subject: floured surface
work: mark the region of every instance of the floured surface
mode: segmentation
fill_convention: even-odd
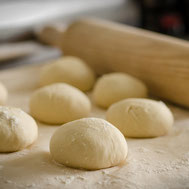
[[[0,189],[28,188],[39,189],[63,188],[67,189],[76,188],[78,189],[83,188],[94,188],[113,189],[122,188],[157,189],[167,188],[178,189],[189,188],[189,112],[172,106],[172,110],[176,119],[173,132],[168,136],[149,139],[127,139],[129,149],[129,153],[126,164],[102,170],[92,171],[79,170],[66,167],[55,163],[51,158],[49,152],[49,141],[52,134],[58,126],[49,126],[38,123],[39,129],[39,136],[37,141],[35,144],[28,148],[18,152],[6,154],[0,154]],[[2,81],[8,89],[9,93],[9,97],[8,104],[14,106],[19,107],[28,112],[28,101],[32,91],[37,88],[39,65],[31,67],[4,71],[0,73],[0,81]],[[104,118],[104,111],[94,106],[91,115],[92,116]]]

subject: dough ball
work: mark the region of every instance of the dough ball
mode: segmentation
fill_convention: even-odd
[[[23,111],[21,109],[12,107],[0,106],[0,152],[12,152],[20,150],[30,145],[37,139],[38,133],[38,128],[36,124],[36,123],[32,117]]]
[[[99,78],[95,85],[93,93],[93,97],[97,105],[102,106],[100,107],[106,108],[110,106],[112,104],[126,98],[143,98],[147,97],[147,89],[144,83],[136,78],[124,73],[109,73],[111,74],[106,74]]]
[[[43,67],[40,77],[40,84],[41,86],[48,85],[53,83],[64,82],[74,86],[79,89],[83,91],[87,91],[91,89],[93,87],[95,80],[95,75],[94,73],[86,63],[80,59],[76,57],[68,56],[61,58]]]
[[[52,156],[57,162],[65,165],[71,167],[86,169],[91,170],[106,168],[117,165],[125,161],[127,155],[128,149],[126,141],[123,135],[118,129],[108,122],[102,119],[96,118],[84,118],[63,125],[55,131],[50,141],[50,151]]]
[[[106,118],[109,122],[113,124],[127,137],[155,137],[165,135],[171,130],[174,121],[172,113],[164,103],[160,101],[151,100],[147,99],[143,99],[131,98],[132,99],[128,99],[120,101],[112,105],[108,110],[106,114]]]
[[[0,105],[4,105],[6,102],[8,94],[7,90],[4,85],[0,82]]]
[[[60,124],[75,120],[84,117],[86,117],[89,113],[91,109],[91,104],[88,98],[83,92],[76,88],[67,84],[63,83],[56,83],[39,89],[32,94],[30,101],[30,111],[33,117],[37,119],[42,122],[44,122],[50,124]]]

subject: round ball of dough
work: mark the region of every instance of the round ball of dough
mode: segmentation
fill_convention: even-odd
[[[0,105],[4,105],[6,102],[8,94],[7,90],[4,85],[0,82]]]
[[[164,103],[160,101],[151,100],[147,99],[143,99],[131,98],[132,99],[128,99],[120,101],[112,105],[108,110],[106,114],[106,118],[109,122],[113,124],[127,137],[155,137],[164,135],[168,133],[171,129],[174,121],[172,113]]]
[[[87,91],[91,89],[93,87],[95,80],[95,75],[94,73],[86,63],[80,59],[76,57],[68,56],[61,58],[43,67],[43,68],[40,75],[40,84],[41,86],[48,85],[54,83],[64,82],[74,86],[79,89],[83,91]]]
[[[76,88],[67,84],[63,83],[57,83],[47,86],[43,87],[34,92],[30,100],[30,111],[32,116],[42,122],[44,122],[50,124],[60,124],[75,120],[81,118],[86,117],[89,113],[91,109],[91,104],[88,98],[83,92]]]
[[[38,133],[38,128],[36,124],[36,123],[32,117],[20,109],[18,108],[10,107],[0,106],[0,152],[11,152],[18,151],[30,145],[37,139]]]
[[[106,108],[110,106],[112,104],[126,98],[145,98],[147,95],[147,89],[144,83],[136,78],[124,73],[109,73],[111,74],[106,74],[99,78],[95,85],[93,92],[93,97],[97,105],[102,106],[100,107]]]
[[[126,141],[123,135],[118,129],[108,122],[102,119],[96,118],[84,118],[63,125],[55,131],[50,141],[50,152],[54,160],[60,163],[70,167],[81,168],[91,170],[106,168],[117,165],[125,161],[127,155],[128,149]]]

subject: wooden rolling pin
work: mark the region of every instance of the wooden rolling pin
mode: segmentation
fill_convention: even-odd
[[[70,55],[77,56],[85,60],[97,73],[101,74],[114,71],[119,72],[126,72],[143,80],[149,88],[151,94],[155,95],[186,107],[189,107],[189,43],[186,41],[171,37],[140,29],[120,24],[102,20],[92,19],[82,19],[71,24],[66,31],[59,34],[59,47],[61,42],[61,47],[65,55]]]

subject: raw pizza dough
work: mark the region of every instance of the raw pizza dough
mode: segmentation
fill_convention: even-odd
[[[62,82],[67,83],[76,87],[83,91],[87,91],[91,89],[93,87],[95,80],[95,75],[91,68],[82,60],[76,57],[68,56],[66,56],[58,59],[47,65],[43,67],[40,76],[40,84],[41,86],[48,85],[53,83],[57,83]]]
[[[171,112],[168,108],[163,102],[148,99],[130,98],[132,99],[128,99],[120,101],[112,105],[108,110],[106,114],[106,119],[111,123],[115,125],[125,136],[130,137],[155,137],[165,135],[172,129],[173,123],[174,121],[173,116]]]
[[[4,105],[6,102],[8,94],[7,90],[4,85],[0,82],[0,105]]]
[[[125,73],[109,73],[111,74],[106,74],[99,78],[96,83],[94,87],[93,93],[93,97],[97,105],[98,105],[104,108],[107,108],[112,104],[126,98],[143,98],[147,97],[147,89],[144,83],[140,80],[136,78]]]
[[[37,119],[42,122],[44,122],[50,124],[60,124],[75,120],[81,118],[88,116],[89,113],[91,109],[91,105],[90,101],[86,95],[83,92],[76,88],[72,86],[65,83],[55,83],[57,84],[52,84],[41,88],[35,91],[31,97],[30,102],[30,111],[33,117]]]
[[[30,145],[37,139],[38,133],[38,128],[33,118],[23,111],[21,109],[12,107],[0,106],[0,152],[12,152],[20,150]]]
[[[161,137],[151,138],[139,138],[141,139],[128,138],[127,143],[129,147],[129,151],[126,160],[126,164],[105,169],[90,171],[71,168],[56,163],[51,157],[49,153],[49,142],[52,135],[59,126],[50,126],[42,123],[38,123],[39,127],[39,136],[37,141],[30,147],[14,153],[0,153],[0,189],[50,189],[54,188],[61,189],[63,188],[68,189],[127,189],[163,189],[167,188],[182,189],[188,189],[189,183],[188,177],[189,173],[189,111],[180,107],[169,105],[174,115],[175,120],[172,133]],[[13,106],[18,106],[26,112],[29,111],[28,103],[31,93],[35,90],[38,85],[38,77],[41,66],[39,64],[0,71],[0,79],[8,89],[10,97],[6,104]],[[104,118],[106,111],[93,105],[90,117],[99,117]]]
[[[102,119],[98,118],[85,118],[78,120],[65,124],[56,130],[51,139],[50,144],[50,151],[52,156],[57,162],[71,167],[87,169],[92,170],[106,168],[118,165],[126,160],[128,150],[126,141],[124,137],[118,129],[108,122]]]

